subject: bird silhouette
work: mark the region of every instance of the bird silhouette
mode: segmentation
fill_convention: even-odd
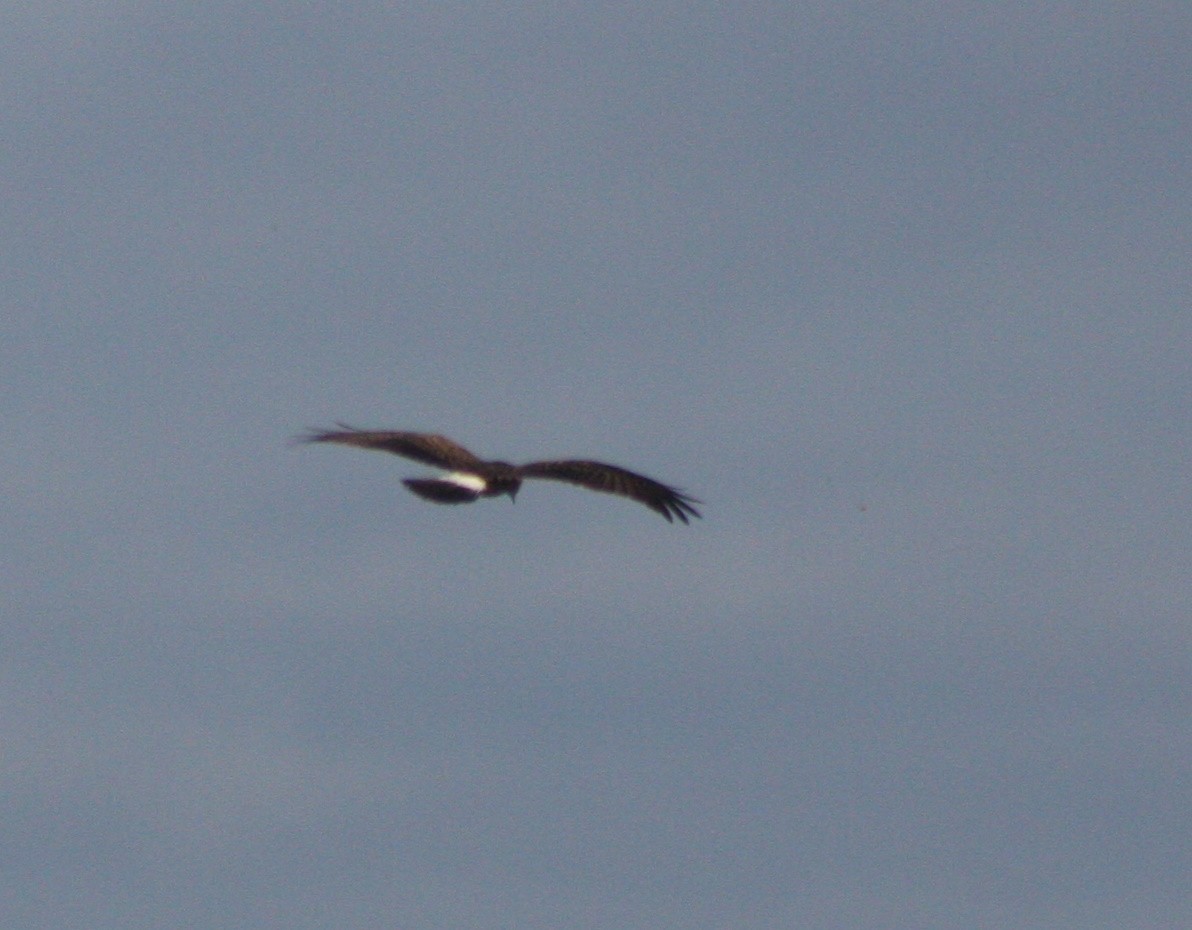
[[[515,499],[523,480],[534,478],[560,481],[597,491],[618,495],[640,502],[672,522],[675,517],[686,525],[691,517],[701,516],[693,505],[701,502],[675,488],[620,467],[596,461],[571,459],[537,461],[516,465],[497,460],[483,460],[459,444],[441,435],[411,432],[363,430],[337,423],[337,430],[313,430],[297,439],[309,443],[331,443],[389,452],[449,472],[438,478],[407,478],[402,481],[411,492],[426,500],[442,504],[460,504],[505,494]]]

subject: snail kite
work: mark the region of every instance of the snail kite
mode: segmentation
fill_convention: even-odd
[[[442,504],[470,503],[480,498],[507,494],[514,500],[524,478],[539,478],[566,482],[593,490],[624,496],[642,503],[671,521],[676,517],[685,524],[700,515],[693,505],[699,501],[669,486],[619,467],[591,460],[548,460],[517,465],[495,460],[483,460],[453,441],[441,435],[407,432],[362,430],[339,424],[338,430],[312,431],[298,439],[313,443],[332,443],[390,452],[447,471],[443,477],[403,479],[409,490],[423,499]]]

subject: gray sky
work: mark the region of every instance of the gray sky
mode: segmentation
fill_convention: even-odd
[[[1192,273],[1192,13],[1184,3],[280,4],[91,2],[0,5],[2,501],[0,925],[24,928],[952,928],[1172,928],[1190,926],[1192,498]],[[398,483],[422,468],[387,455],[287,445],[295,432],[333,422],[442,431],[492,457],[599,457],[680,485],[706,502],[704,521],[674,527],[633,503],[548,484],[466,508],[431,507]]]

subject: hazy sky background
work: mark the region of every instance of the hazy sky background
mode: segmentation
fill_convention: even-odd
[[[1185,3],[45,3],[0,5],[1,516],[0,926],[25,929],[252,928],[1176,928],[1191,926],[1192,612],[1192,9]],[[433,507],[398,483],[423,468],[387,455],[288,445],[295,432],[334,422],[444,432],[492,457],[601,457],[684,487],[705,502],[705,520],[673,526],[636,504],[547,483],[467,508]]]

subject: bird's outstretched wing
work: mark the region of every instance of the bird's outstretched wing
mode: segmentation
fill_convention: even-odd
[[[425,464],[444,469],[465,471],[480,466],[482,461],[465,448],[442,435],[407,432],[379,431],[360,430],[341,423],[338,430],[324,431],[313,430],[307,435],[298,438],[302,441],[316,443],[326,442],[390,452]]]
[[[676,517],[685,524],[689,522],[689,516],[701,517],[693,505],[700,502],[674,488],[619,467],[595,461],[582,460],[534,461],[520,466],[517,473],[524,478],[543,478],[571,483],[593,490],[624,496],[640,502],[662,515],[670,522]]]

